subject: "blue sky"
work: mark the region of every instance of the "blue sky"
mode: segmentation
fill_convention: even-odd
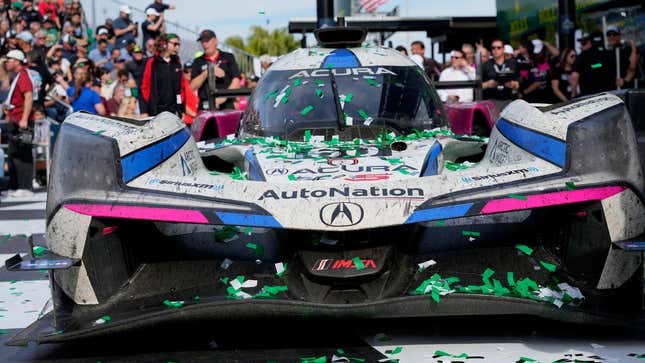
[[[221,40],[233,35],[247,36],[249,27],[255,25],[268,26],[270,29],[287,26],[289,19],[299,17],[316,17],[316,0],[194,0],[168,1],[164,2],[176,4],[177,9],[168,12],[167,19],[176,22],[189,29],[212,28]],[[402,16],[426,17],[437,16],[495,16],[495,0],[391,0],[380,9],[387,12],[398,5]],[[116,18],[118,14],[119,1],[111,0],[95,0],[96,21],[101,22],[107,17]],[[410,41],[425,38],[425,33],[399,33],[392,40],[395,45],[401,44],[409,45]],[[153,0],[131,0],[122,2],[143,10]],[[82,0],[88,16],[88,21],[92,19],[91,0]],[[135,13],[134,20],[142,22],[144,18],[143,14]]]

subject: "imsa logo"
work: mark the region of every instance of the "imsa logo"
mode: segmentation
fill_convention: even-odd
[[[312,268],[312,271],[318,271],[341,270],[356,270],[356,267],[352,259],[320,259],[315,262]],[[361,259],[366,270],[367,269],[377,269],[377,265],[373,259]]]
[[[356,225],[362,221],[364,213],[363,209],[359,204],[348,202],[339,202],[335,203],[330,203],[322,207],[320,211],[320,219],[325,225],[333,227],[344,227]]]

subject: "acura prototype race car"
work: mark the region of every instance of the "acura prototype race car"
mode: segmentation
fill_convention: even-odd
[[[376,318],[472,315],[532,315],[575,323],[618,324],[640,318],[643,305],[643,233],[645,229],[644,182],[635,135],[622,100],[608,93],[540,109],[518,99],[505,108],[488,138],[458,135],[448,130],[441,104],[428,78],[414,62],[391,49],[361,45],[363,32],[352,28],[318,30],[319,47],[298,50],[277,60],[259,83],[243,115],[237,135],[198,145],[178,117],[167,113],[141,121],[74,113],[63,123],[55,148],[46,209],[46,251],[39,259],[7,261],[12,269],[51,268],[53,311],[13,339],[55,342],[172,322],[263,317],[284,318]]]

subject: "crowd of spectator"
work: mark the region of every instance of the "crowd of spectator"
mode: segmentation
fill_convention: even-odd
[[[482,43],[466,44],[450,53],[450,63],[442,67],[433,60],[425,57],[423,43],[417,40],[411,44],[411,59],[424,69],[429,78],[440,81],[474,81],[479,71],[481,75],[483,98],[494,100],[501,106],[515,99],[523,99],[528,102],[546,104],[568,101],[575,97],[619,89],[632,88],[637,86],[635,81],[641,74],[639,67],[640,55],[633,41],[623,42],[620,29],[614,26],[609,26],[605,35],[607,40],[608,47],[604,46],[603,33],[584,34],[576,40],[580,45],[579,54],[575,49],[567,48],[561,51],[546,41],[539,39],[533,39],[519,45],[517,49],[499,39],[494,39],[487,49]],[[444,102],[473,101],[473,89],[461,89],[438,90],[439,95]],[[407,55],[407,48],[398,45],[397,50]]]
[[[81,0],[30,0],[14,1],[0,0],[0,99],[3,108],[2,141],[8,143],[8,162],[1,166],[11,177],[9,188],[14,190],[13,195],[22,196],[31,194],[33,175],[33,160],[32,145],[40,143],[45,144],[48,133],[39,132],[39,128],[48,128],[51,121],[61,122],[73,111],[82,111],[94,114],[134,118],[153,116],[164,111],[172,112],[189,124],[200,110],[235,108],[243,107],[246,99],[219,98],[209,103],[208,78],[212,76],[217,88],[237,88],[247,85],[245,76],[241,74],[233,55],[217,49],[218,40],[213,30],[203,30],[197,40],[204,46],[195,59],[182,63],[178,55],[182,39],[176,34],[166,32],[165,12],[176,8],[159,0],[155,0],[145,10],[145,19],[139,24],[133,17],[133,11],[128,5],[118,7],[118,17],[106,21],[94,29],[88,29]]]

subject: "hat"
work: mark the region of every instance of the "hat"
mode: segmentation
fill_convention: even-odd
[[[184,63],[183,67],[186,68],[191,68],[193,64],[191,61],[187,61],[189,62]]]
[[[12,8],[16,10],[22,10],[23,6],[22,2],[20,1],[14,1],[12,4]]]
[[[620,35],[621,33],[618,27],[613,25],[607,27],[606,35],[609,35],[609,33],[613,33],[618,34]]]
[[[14,30],[10,29],[8,32],[8,36],[6,37],[11,38],[16,38],[17,34]]]
[[[514,50],[512,46],[508,44],[505,44],[504,47],[504,53],[507,54],[514,54]]]
[[[17,38],[24,41],[25,42],[29,43],[33,43],[34,38],[30,31],[23,31],[19,33],[18,32]]]
[[[587,41],[585,40],[590,40],[591,38],[591,36],[587,33],[583,33],[581,37],[577,39],[578,42]]]
[[[158,16],[160,15],[158,11],[157,13],[157,10],[153,8],[149,8],[145,10],[145,12],[146,16],[155,15],[153,16]]]
[[[127,14],[131,14],[131,9],[130,7],[126,5],[123,5],[121,6],[119,11]]]
[[[74,36],[73,38],[70,34],[65,34],[62,38],[62,42],[65,43],[71,44],[75,44],[76,40],[75,42]]]
[[[107,34],[109,33],[107,29],[105,28],[100,28],[97,33],[99,35]]]
[[[201,32],[197,40],[199,42],[212,39],[212,38],[216,38],[216,34],[212,30],[206,29]]]
[[[142,53],[142,50],[140,46],[139,45],[135,45],[135,47],[133,49],[133,53]]]
[[[24,64],[25,60],[25,56],[23,52],[19,50],[12,50],[8,52],[6,56],[8,58],[17,60]]]
[[[534,39],[532,40],[533,48],[533,53],[535,54],[539,54],[543,49],[543,44],[542,40],[538,39]]]

